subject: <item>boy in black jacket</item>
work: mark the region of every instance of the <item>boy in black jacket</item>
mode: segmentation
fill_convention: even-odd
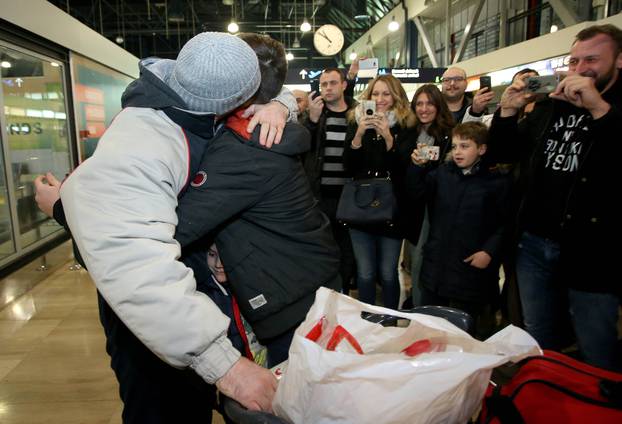
[[[487,128],[481,123],[471,122],[457,125],[453,131],[451,160],[428,173],[425,166],[428,161],[422,147],[417,149],[413,155],[414,164],[409,168],[407,178],[413,202],[426,200],[430,219],[430,232],[423,254],[423,264],[420,278],[423,305],[441,305],[455,307],[471,314],[476,322],[477,338],[484,338],[493,331],[492,306],[499,294],[498,273],[503,238],[506,222],[509,186],[509,181],[506,176],[490,172],[482,160],[486,150]]]

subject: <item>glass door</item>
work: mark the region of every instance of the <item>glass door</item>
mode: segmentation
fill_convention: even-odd
[[[4,178],[0,182],[0,199],[4,198],[0,205],[0,255],[6,255],[26,248],[60,230],[60,226],[40,211],[35,203],[34,178],[49,171],[61,179],[69,172],[71,162],[69,145],[70,139],[68,132],[64,72],[64,67],[59,63],[5,44],[0,44],[0,53],[2,122],[3,174]],[[10,227],[12,222],[15,228],[11,231],[4,231],[3,227]],[[13,208],[8,207],[12,202]]]

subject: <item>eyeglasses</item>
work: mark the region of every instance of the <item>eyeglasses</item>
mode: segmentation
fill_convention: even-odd
[[[447,77],[441,78],[441,82],[449,84],[453,82],[456,83],[461,82],[466,80],[466,78],[465,77],[457,76],[455,77]]]

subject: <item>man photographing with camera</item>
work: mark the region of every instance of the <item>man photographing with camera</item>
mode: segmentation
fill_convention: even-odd
[[[549,97],[537,103],[534,111],[518,124],[516,115],[519,109],[536,97],[527,90],[527,81],[518,79],[503,94],[500,107],[493,120],[490,135],[489,153],[498,156],[499,162],[519,160],[527,165],[521,178],[522,200],[518,215],[519,239],[517,257],[517,275],[526,328],[545,349],[562,349],[560,316],[566,312],[566,299],[580,350],[586,362],[608,369],[620,369],[620,355],[616,353],[618,312],[622,288],[615,276],[618,270],[611,246],[619,242],[621,208],[615,206],[610,188],[620,185],[620,173],[607,163],[614,141],[622,131],[622,83],[619,78],[622,65],[622,30],[612,25],[590,26],[579,32],[571,48],[569,70]]]

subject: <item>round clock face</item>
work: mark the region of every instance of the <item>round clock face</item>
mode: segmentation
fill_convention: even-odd
[[[343,47],[344,39],[342,31],[335,25],[328,24],[322,26],[315,32],[313,41],[316,50],[321,54],[325,56],[331,56],[337,54]]]

